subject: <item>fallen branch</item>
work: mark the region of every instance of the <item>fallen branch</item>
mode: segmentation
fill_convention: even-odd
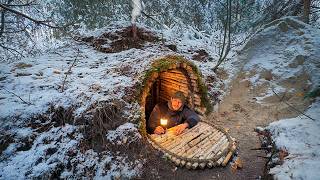
[[[72,66],[73,68],[76,62],[78,57],[79,57],[80,52],[79,48],[78,51],[77,55],[74,60],[73,62],[66,73],[65,72],[65,77],[62,84],[61,91],[62,92],[64,92],[64,88],[68,74],[72,73],[71,72]]]
[[[17,97],[24,103],[30,105],[34,105],[30,102],[31,101],[27,102],[24,100],[18,95],[13,92],[10,91],[4,88],[3,89],[9,93],[10,93]],[[29,95],[29,100],[30,98],[30,93]]]
[[[301,114],[314,121],[315,121],[317,120],[307,115],[290,104],[285,101],[283,101],[284,103],[297,112]],[[274,88],[272,88],[273,93],[282,101],[283,97],[282,99],[274,90]]]

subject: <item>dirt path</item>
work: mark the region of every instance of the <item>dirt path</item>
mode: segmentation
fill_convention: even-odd
[[[236,173],[231,172],[230,164],[223,168],[222,167],[210,169],[191,171],[184,168],[178,168],[174,170],[163,172],[160,171],[160,177],[167,179],[250,179],[264,179],[264,175],[266,160],[257,156],[263,156],[267,155],[263,151],[251,150],[251,149],[260,147],[260,142],[258,137],[254,131],[255,127],[260,126],[265,127],[270,123],[279,119],[288,117],[295,117],[299,114],[290,108],[282,101],[288,102],[302,111],[311,103],[296,95],[301,91],[306,91],[307,81],[301,81],[308,78],[307,76],[297,77],[293,82],[295,83],[287,83],[285,87],[297,89],[297,91],[291,93],[279,94],[283,98],[281,102],[277,96],[268,97],[262,103],[258,103],[255,97],[259,96],[259,94],[266,91],[269,86],[267,82],[257,87],[253,87],[243,74],[241,74],[232,82],[231,90],[229,94],[225,97],[223,101],[219,106],[218,112],[213,113],[208,117],[211,121],[220,126],[227,128],[232,137],[237,139],[239,148],[238,155],[243,162],[244,168],[235,172]]]

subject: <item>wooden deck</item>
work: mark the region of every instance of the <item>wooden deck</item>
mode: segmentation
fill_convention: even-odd
[[[205,122],[199,122],[197,125],[190,129],[186,129],[183,133],[179,135],[174,135],[174,128],[167,129],[166,134],[160,135],[153,134],[149,135],[149,140],[152,145],[156,148],[164,153],[171,160],[178,166],[184,166],[190,169],[204,168],[206,167],[210,168],[216,166],[225,166],[230,159],[236,148],[236,145],[233,139],[223,129],[210,124]]]

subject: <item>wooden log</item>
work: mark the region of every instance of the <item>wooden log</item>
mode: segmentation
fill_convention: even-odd
[[[198,167],[199,163],[196,162],[192,164],[192,169],[194,169],[194,170]]]
[[[183,78],[176,77],[167,75],[161,75],[159,79],[161,80],[165,80],[174,81],[178,83],[188,83],[188,81],[187,77]],[[193,83],[193,81],[190,82]]]
[[[183,167],[186,163],[186,161],[182,160],[181,159],[180,166]]]
[[[180,151],[178,154],[185,157],[189,158],[193,157],[194,153],[199,149],[200,145],[198,146],[194,146],[196,145],[202,141],[211,134],[212,134],[212,130],[208,129],[210,130],[208,130],[195,139],[194,139],[188,143],[182,148],[177,151]]]
[[[212,162],[208,162],[207,165],[208,168],[212,168],[213,167],[213,163]]]
[[[160,87],[163,86],[167,87],[168,88],[183,90],[184,91],[188,93],[184,94],[187,96],[189,91],[191,90],[187,87],[189,86],[183,85],[178,85],[171,83],[166,82],[162,82]]]
[[[162,74],[159,79],[161,80],[165,79],[172,80],[176,81],[180,83],[187,83],[188,81],[187,77],[177,76],[166,74]]]
[[[192,163],[191,162],[187,162],[186,164],[186,168],[189,169],[193,168],[192,167]]]
[[[214,155],[218,152],[221,145],[227,142],[228,142],[228,141],[224,135],[219,142],[220,143],[215,144],[215,147],[214,145],[211,149],[210,148],[208,152],[210,153],[206,154],[205,158],[208,159],[213,158]]]
[[[177,136],[176,135],[174,141],[170,142],[167,142],[162,144],[164,147],[169,149],[174,147],[179,144],[182,140],[183,139],[192,135],[192,133],[199,132],[201,126],[198,126],[198,125],[190,129],[186,129],[183,133]]]
[[[223,156],[220,158],[219,159],[217,162],[218,166],[219,164],[220,166],[223,161],[225,157]]]
[[[211,144],[206,147],[204,147],[204,151],[199,158],[200,159],[207,159],[207,156],[213,151],[211,150],[218,146],[221,141],[222,141],[224,140],[220,138],[225,136],[224,135],[224,134],[220,132],[219,133],[219,134],[215,137],[220,139],[213,139],[214,143]]]
[[[197,154],[196,157],[197,158],[201,159],[205,159],[206,155],[210,153],[210,149],[219,141],[217,140],[216,140],[213,138],[207,142],[206,143],[201,149],[203,150]],[[222,137],[222,133],[220,132],[218,132],[215,136],[216,137],[220,137],[218,138]]]
[[[177,149],[178,149],[183,146],[188,142],[200,134],[200,128],[201,130],[205,128],[206,128],[203,124],[199,124],[199,126],[191,128],[190,131],[183,135],[180,134],[178,138],[173,142],[167,145],[166,148],[167,149],[173,152]]]
[[[187,136],[191,136],[186,134],[191,134],[197,131],[199,131],[199,128],[202,127],[202,123],[198,123],[196,126],[190,129],[187,129],[179,135],[174,137],[173,141],[170,141],[162,143],[161,146],[162,146],[167,149],[171,149],[169,148],[173,147],[181,141],[181,139],[187,138],[185,137]]]
[[[203,162],[199,164],[199,166],[202,170],[203,169],[205,168],[207,163]]]
[[[165,87],[166,88],[178,90],[185,92],[186,92],[185,95],[186,96],[188,95],[189,89],[187,86],[179,86],[174,84],[166,83],[161,83],[161,88]]]
[[[226,165],[230,159],[236,148],[236,146],[234,143],[231,149],[228,153],[222,164],[222,166],[226,166]]]
[[[187,145],[187,143],[195,138],[201,134],[201,132],[197,132],[195,133],[191,133],[187,135],[185,135],[185,136],[179,143],[175,143],[174,145],[170,147],[171,151],[176,153],[179,152],[179,154],[184,153],[184,152],[186,148],[183,148],[183,146]],[[201,128],[201,131],[206,131],[208,128],[208,126],[203,126],[205,127]]]
[[[173,79],[169,78],[161,78],[160,81],[162,82],[166,82],[178,85],[183,85],[188,86],[188,81],[176,81],[178,80],[171,78]]]
[[[219,132],[216,130],[214,130],[207,139],[203,141],[197,145],[197,148],[192,155],[188,156],[188,158],[196,158],[200,157],[201,153],[204,151],[204,147],[208,147],[212,142],[211,143],[211,138],[212,138]]]
[[[187,81],[187,77],[182,73],[177,73],[166,71],[168,72],[163,72],[160,74],[160,78],[163,77],[180,78],[179,79]]]
[[[208,143],[211,140],[207,137],[209,137],[215,132],[211,129],[206,132],[208,133],[203,134],[196,139],[193,140],[187,144],[190,146],[187,148],[191,148],[186,151],[184,156],[188,157],[186,158],[191,158],[197,154],[199,150],[201,150],[204,144]],[[190,145],[190,143],[194,142],[194,140],[196,140],[197,143],[199,140],[199,144],[194,144]]]
[[[177,158],[174,163],[175,163],[176,166],[180,166],[181,160]]]
[[[218,147],[209,154],[207,158],[209,159],[215,157],[213,156],[218,156],[222,153],[224,149],[228,147],[229,143],[226,139],[221,146],[220,144],[220,147]]]

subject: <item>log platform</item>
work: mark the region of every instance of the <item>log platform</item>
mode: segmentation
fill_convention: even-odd
[[[167,129],[166,133],[161,135],[150,134],[148,140],[152,145],[152,146],[161,151],[177,166],[185,167],[189,169],[198,169],[211,168],[217,166],[226,166],[236,149],[236,144],[233,138],[222,128],[216,126],[208,122],[201,121],[195,126],[193,128],[184,130],[181,135],[175,135],[174,128]]]

